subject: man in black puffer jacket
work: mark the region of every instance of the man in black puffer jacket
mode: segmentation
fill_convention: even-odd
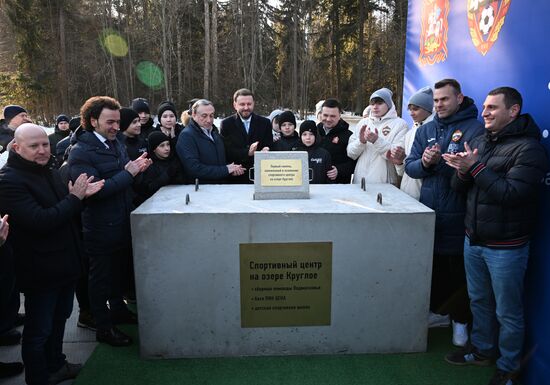
[[[468,363],[481,364],[501,355],[496,362],[497,370],[491,384],[515,384],[514,378],[520,368],[522,348],[524,340],[523,285],[529,254],[529,242],[537,218],[539,187],[548,167],[548,161],[545,150],[540,143],[540,130],[529,114],[520,115],[523,100],[518,91],[507,86],[492,90],[485,100],[483,114],[486,131],[485,135],[472,140],[462,153],[443,155],[448,165],[457,170],[452,180],[452,188],[467,193],[467,208],[465,220],[466,234],[464,245],[464,256],[468,289],[473,317],[473,326],[471,334],[471,346],[464,350],[449,354],[446,358],[449,363],[464,365]]]

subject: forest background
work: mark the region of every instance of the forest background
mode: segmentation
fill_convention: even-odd
[[[360,114],[374,90],[385,86],[393,90],[397,111],[401,110],[407,7],[407,0],[218,0],[0,0],[0,105],[19,104],[27,107],[36,121],[51,122],[58,113],[75,115],[85,100],[92,95],[111,95],[127,106],[134,97],[148,98],[153,114],[161,100],[172,100],[180,111],[187,108],[189,98],[204,97],[213,101],[220,116],[232,113],[232,93],[240,87],[250,88],[256,94],[256,111],[265,114],[278,107],[288,108],[304,116],[313,110],[316,101],[330,97],[339,98],[346,111]]]

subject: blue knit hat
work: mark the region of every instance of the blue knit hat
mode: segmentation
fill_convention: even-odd
[[[408,105],[414,105],[419,107],[431,113],[433,112],[433,90],[429,87],[424,87],[419,90],[415,93],[409,98]]]

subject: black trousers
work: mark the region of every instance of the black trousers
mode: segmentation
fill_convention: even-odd
[[[16,318],[20,305],[20,296],[16,284],[15,267],[12,253],[3,252],[0,249],[0,334],[6,333],[14,327]],[[0,246],[1,247],[8,247],[6,246]]]
[[[83,259],[83,269],[82,274],[77,283],[75,292],[76,296],[79,306],[80,311],[90,311],[90,304],[88,288],[89,274],[89,264],[88,257],[86,254]]]
[[[472,317],[470,309],[467,289],[463,255],[457,256],[448,256],[435,254],[433,258],[432,279],[431,287],[430,310],[435,313],[442,314],[449,314],[451,319],[456,322],[465,323],[471,323]]]
[[[128,285],[128,256],[131,252],[130,248],[121,248],[113,250],[107,250],[103,253],[93,253],[87,252],[87,256],[89,261],[89,288],[90,307],[98,329],[110,329],[113,325],[111,317],[111,313],[115,313],[128,310],[123,300],[123,291]],[[109,308],[106,306],[109,302]]]

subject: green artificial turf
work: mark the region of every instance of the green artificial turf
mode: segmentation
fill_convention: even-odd
[[[454,349],[450,343],[450,329],[430,329],[428,353],[300,356],[224,358],[209,358],[166,360],[144,360],[139,358],[137,338],[137,327],[125,327],[122,329],[133,337],[136,341],[133,346],[125,348],[114,348],[104,344],[99,344],[73,385],[81,385],[137,384],[220,385],[252,384],[257,385],[293,384],[308,385],[357,385],[361,384],[406,385],[486,385],[494,371],[494,367],[458,367],[447,364],[443,358],[446,352]]]

